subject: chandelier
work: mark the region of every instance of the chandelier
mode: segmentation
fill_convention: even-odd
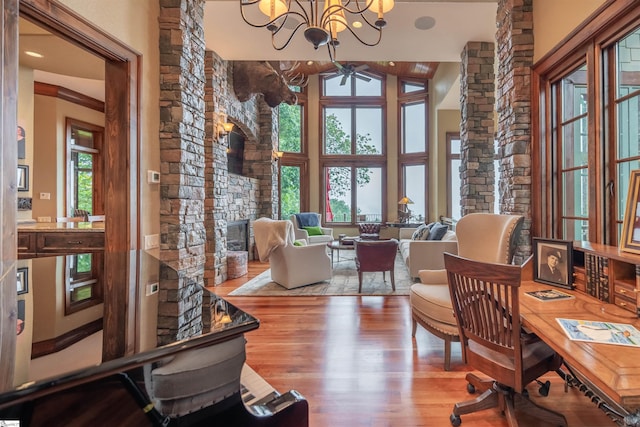
[[[338,34],[346,29],[361,43],[367,46],[375,46],[380,43],[382,36],[382,30],[386,24],[384,13],[390,11],[394,5],[394,0],[336,0],[325,0],[322,12],[319,0],[240,0],[240,7],[243,20],[248,24],[257,28],[265,28],[271,32],[272,46],[279,51],[285,49],[298,31],[302,28],[306,40],[310,42],[316,50],[321,46],[327,45],[331,62],[336,60],[336,49],[339,45]],[[350,26],[346,16],[353,16],[354,20]],[[258,17],[263,22],[255,22]],[[367,32],[366,36],[357,32]],[[374,16],[378,17],[373,21]],[[266,15],[266,19],[261,14]]]

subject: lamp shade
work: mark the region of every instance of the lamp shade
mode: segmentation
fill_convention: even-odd
[[[402,197],[398,203],[398,204],[402,205],[413,204],[414,202],[406,196]]]
[[[336,38],[336,34],[346,29],[347,25],[347,22],[341,0],[326,0],[323,14],[326,14],[324,19],[325,25],[325,29],[330,33],[332,38]]]
[[[288,11],[287,7],[284,1],[280,0],[260,0],[259,4],[259,8],[262,13],[269,17],[270,21],[284,14]]]
[[[369,10],[375,13],[380,14],[385,13],[391,10],[394,6],[394,0],[373,0],[370,6],[369,5]]]

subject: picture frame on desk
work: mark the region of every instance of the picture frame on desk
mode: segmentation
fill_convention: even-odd
[[[533,238],[533,265],[534,269],[533,276],[534,281],[551,285],[567,289],[573,289],[573,242],[568,240]]]
[[[619,250],[626,252],[640,254],[640,208],[639,204],[640,184],[640,170],[633,170],[630,174],[630,179],[628,188],[628,192],[623,222],[622,232],[619,245]]]

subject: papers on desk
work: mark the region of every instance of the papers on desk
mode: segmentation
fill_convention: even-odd
[[[534,298],[540,301],[546,302],[547,301],[553,301],[569,299],[574,298],[573,296],[567,293],[554,289],[545,289],[543,290],[525,292],[525,294]]]
[[[629,346],[640,347],[640,332],[633,325],[600,321],[593,321],[556,318],[558,322],[568,337],[573,340]]]

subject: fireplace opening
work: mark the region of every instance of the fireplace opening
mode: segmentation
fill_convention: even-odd
[[[241,220],[239,221],[229,222],[227,226],[227,251],[248,251],[249,245],[249,239],[248,220]]]

